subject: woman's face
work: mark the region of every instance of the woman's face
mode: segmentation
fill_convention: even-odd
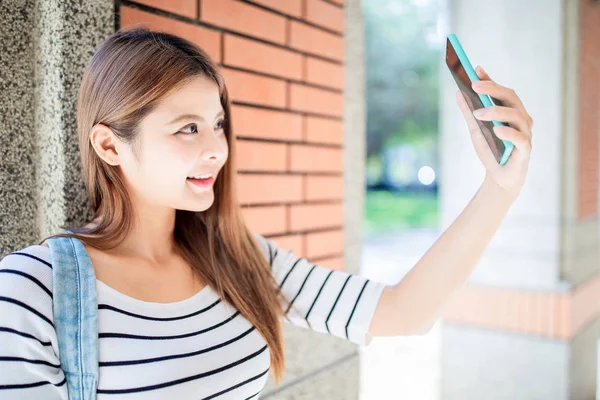
[[[192,211],[203,211],[209,208],[214,200],[214,182],[228,157],[228,145],[224,130],[224,111],[221,105],[218,88],[215,83],[203,77],[196,77],[162,100],[156,108],[142,120],[139,126],[139,142],[136,146],[139,161],[135,158],[129,146],[119,154],[121,170],[136,200],[147,204]],[[189,178],[212,174],[212,183],[204,181],[199,185],[200,181]]]

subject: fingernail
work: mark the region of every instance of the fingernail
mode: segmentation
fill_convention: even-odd
[[[476,118],[480,118],[484,116],[486,112],[485,111],[484,109],[478,109],[474,111],[473,110],[473,114]]]

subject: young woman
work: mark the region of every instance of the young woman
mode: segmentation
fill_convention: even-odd
[[[532,121],[515,92],[495,83],[480,68],[476,90],[502,100],[507,107],[491,107],[476,117],[480,119],[506,121],[512,126],[496,128],[497,136],[514,142],[516,149],[507,165],[501,168],[495,161],[459,91],[456,98],[466,120],[476,150],[487,171],[485,181],[465,210],[401,282],[389,286],[357,276],[311,264],[259,235],[250,233],[243,222],[235,196],[235,146],[227,90],[217,67],[204,51],[180,37],[140,29],[116,32],[98,48],[83,76],[78,99],[77,123],[83,173],[94,216],[93,222],[53,237],[84,245],[82,257],[91,261],[97,294],[99,380],[97,384],[98,399],[258,399],[270,371],[278,382],[284,371],[281,320],[366,345],[372,336],[409,335],[427,331],[448,299],[466,280],[523,185],[530,158]],[[51,250],[47,240],[10,254],[0,262],[0,399],[67,399],[67,381],[54,327],[53,288],[66,282],[53,282]],[[71,326],[76,335],[81,327]]]

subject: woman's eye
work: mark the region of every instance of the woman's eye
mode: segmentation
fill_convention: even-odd
[[[195,124],[191,124],[187,126],[178,131],[177,133],[190,133],[188,134],[198,133],[197,125]],[[191,131],[186,131],[187,129],[191,129]]]
[[[181,133],[194,134],[198,133],[198,128],[197,124],[194,123],[187,126],[178,131],[177,133]],[[218,121],[216,126],[215,129],[218,130],[223,130],[225,121],[223,118],[222,120]]]

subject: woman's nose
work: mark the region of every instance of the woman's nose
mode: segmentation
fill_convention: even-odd
[[[201,156],[203,160],[208,161],[222,161],[227,155],[227,141],[221,135],[225,134],[213,131],[215,130],[209,129],[202,135],[202,139],[199,144],[200,146]]]

